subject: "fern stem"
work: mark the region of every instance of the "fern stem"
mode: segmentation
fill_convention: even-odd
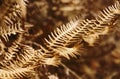
[[[71,69],[66,66],[66,65],[61,62],[60,64],[66,69],[68,69],[70,73],[71,73],[78,79],[82,79],[78,74]]]

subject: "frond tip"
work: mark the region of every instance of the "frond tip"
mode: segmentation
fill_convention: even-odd
[[[59,28],[58,28],[53,32],[49,35],[48,34],[49,39],[45,39],[47,44],[47,47],[51,49],[57,48],[58,47],[59,49],[59,46],[66,46],[70,44],[75,42],[77,40],[84,40],[91,45],[93,45],[93,44],[98,37],[99,39],[99,35],[104,35],[108,33],[110,27],[109,26],[109,25],[114,23],[114,19],[115,21],[118,16],[119,13],[120,15],[120,4],[117,0],[116,3],[114,5],[110,6],[107,8],[103,10],[104,11],[100,13],[102,14],[100,14],[94,19],[90,20],[86,19],[87,20],[81,20],[78,18],[71,21],[65,25],[64,25]],[[91,40],[92,41],[88,41],[89,37]],[[91,36],[96,36],[93,38],[91,38]]]
[[[116,15],[120,15],[120,2],[118,1],[117,0],[114,4],[114,5],[109,6],[102,11],[100,11],[100,13],[96,18],[97,21],[101,24],[110,24],[111,22],[115,22],[111,20],[115,20],[116,16]]]

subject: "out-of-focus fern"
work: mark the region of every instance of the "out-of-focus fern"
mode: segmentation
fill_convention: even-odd
[[[94,19],[90,20],[86,19],[87,20],[79,20],[79,18],[77,18],[62,26],[56,29],[49,35],[48,34],[48,38],[49,39],[45,38],[45,47],[40,45],[41,49],[36,50],[31,47],[30,46],[19,43],[12,43],[14,44],[7,48],[7,51],[4,52],[5,54],[3,61],[0,62],[0,78],[4,79],[13,78],[21,78],[28,75],[27,74],[32,70],[39,65],[52,65],[57,66],[59,65],[61,60],[60,58],[63,57],[70,59],[70,57],[76,57],[76,55],[79,55],[82,47],[81,41],[83,40],[92,46],[94,44],[95,40],[99,38],[99,35],[104,35],[108,33],[110,26],[114,24],[114,22],[117,18],[120,13],[120,4],[117,0],[116,3],[114,5],[110,6],[104,10],[103,11],[103,12]],[[8,14],[9,16],[13,15],[15,16],[9,17],[3,14],[1,19],[2,20],[0,30],[1,31],[0,34],[2,36],[7,40],[7,36],[11,34],[17,33],[21,31],[22,27],[22,23],[24,27],[24,24],[22,20],[24,18],[25,14],[25,5],[24,0],[18,0],[16,1],[14,0],[9,1],[15,5],[11,7],[15,7],[16,8],[12,8],[12,13]],[[5,4],[7,4],[7,1],[10,2],[8,1],[10,0],[6,0],[4,0]],[[8,8],[5,12],[9,11],[11,8],[8,7]],[[18,24],[12,25],[14,22]],[[5,5],[2,5],[2,9],[4,6]],[[14,13],[14,11],[16,12],[17,10],[17,13]],[[8,23],[8,24],[6,27],[5,25]]]
[[[27,75],[28,75],[28,73],[32,72],[33,68],[34,67],[27,67],[23,68],[21,67],[17,67],[13,66],[15,67],[9,67],[0,69],[0,78],[5,79],[13,79],[18,78],[16,79],[22,78]]]
[[[35,50],[31,47],[26,45],[18,44],[16,42],[16,44],[10,47],[6,53],[5,51],[5,55],[3,61],[0,62],[1,69],[0,70],[3,73],[0,73],[0,78],[11,78],[9,77],[14,78],[14,77],[18,78],[21,78],[28,75],[27,73],[32,72],[32,68],[33,69],[36,67],[42,65],[51,65],[58,66],[59,64],[59,60],[61,59],[54,57],[47,58],[50,57],[46,54],[42,53],[42,51],[40,50]],[[36,65],[37,63],[37,66]]]
[[[15,34],[23,31],[24,27],[24,24],[26,12],[26,4],[24,0],[15,0],[17,1],[13,0],[3,0],[2,2],[1,0],[0,13],[1,13],[0,16],[0,22],[1,20],[0,25],[0,36],[2,36],[7,42],[9,40],[8,37],[9,36],[12,34]]]
[[[118,14],[119,16],[120,12],[120,2],[118,1],[117,0],[115,4],[110,6],[107,8],[106,8],[102,11],[100,11],[100,13],[96,18],[96,19],[98,22],[98,23],[102,25],[107,24],[108,25],[113,24],[114,20],[116,20]]]

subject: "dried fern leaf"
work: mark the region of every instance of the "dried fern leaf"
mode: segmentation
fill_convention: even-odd
[[[104,24],[110,24],[108,25],[113,24],[114,21],[112,20],[116,20],[118,14],[119,16],[120,14],[120,2],[118,1],[117,0],[114,4],[114,5],[109,6],[102,11],[100,11],[100,13],[96,18],[96,19],[101,25]]]
[[[55,56],[53,57],[47,58],[43,58],[42,63],[44,65],[49,65],[56,66],[57,67],[60,63],[60,61],[61,63],[60,58],[59,58]]]
[[[34,64],[38,56],[38,55],[32,47],[25,45],[19,44],[15,44],[17,45],[13,45],[13,46],[9,48],[7,52],[5,52],[4,60],[0,62],[1,65],[3,66],[7,66],[9,62],[9,65],[11,65],[15,63],[18,63],[15,65],[19,66],[23,67],[23,66],[32,62]]]
[[[22,78],[28,75],[28,73],[32,72],[33,67],[29,67],[23,68],[17,67],[13,66],[15,67],[11,67],[0,69],[0,78],[5,79],[15,79],[18,78],[16,79]]]
[[[75,39],[79,39],[80,35],[87,37],[87,36],[95,34],[100,35],[100,34],[102,35],[103,33],[103,35],[107,33],[108,28],[107,25],[103,26],[104,23],[110,24],[108,23],[112,22],[112,20],[116,18],[116,14],[119,14],[120,6],[120,4],[117,0],[116,3],[114,5],[110,6],[104,10],[103,9],[104,13],[100,13],[103,15],[99,15],[95,20],[89,20],[87,19],[80,22],[79,18],[75,19],[76,20],[71,21],[67,24],[62,26],[59,28],[58,28],[48,36],[49,38],[49,40],[45,39],[48,45],[48,47],[50,47],[54,46],[52,47],[56,46],[54,47],[59,46],[66,46],[66,43],[70,44],[69,43],[68,41],[72,39],[74,40],[72,41],[73,43]],[[99,17],[103,18],[99,20]],[[96,35],[94,36],[98,37]],[[104,17],[105,16],[107,17]]]
[[[1,20],[0,25],[0,36],[2,36],[7,42],[9,40],[8,37],[9,36],[12,34],[21,33],[23,31],[24,27],[24,21],[26,13],[26,5],[24,0],[4,0],[1,6],[0,7],[0,22]]]
[[[117,0],[114,4],[114,5],[109,6],[102,11],[100,11],[100,14],[95,18],[95,22],[92,24],[94,24],[93,27],[90,28],[93,28],[94,31],[101,31],[99,32],[95,32],[94,34],[84,35],[83,38],[85,41],[89,43],[89,45],[93,46],[93,45],[97,38],[98,40],[99,36],[100,35],[104,35],[108,33],[109,29],[113,24],[114,26],[115,21],[116,21],[120,14],[120,2],[118,1]],[[91,26],[93,25],[88,25]],[[87,29],[89,29],[88,27]],[[94,28],[95,27],[97,28]]]
[[[84,51],[83,46],[82,44],[77,44],[72,47],[62,47],[62,46],[58,48],[53,49],[53,52],[54,50],[57,54],[58,52],[58,55],[66,58],[70,60],[70,57],[72,57],[76,58],[78,54],[80,56],[83,51]]]
[[[42,65],[47,65],[58,66],[60,64],[61,58],[60,60],[59,56],[54,55],[47,51],[46,52],[42,49],[38,49],[40,50],[36,50],[37,54],[37,58],[36,61],[37,59],[37,64]],[[41,47],[43,48],[42,45]]]
[[[58,66],[58,63],[55,62],[56,61],[58,62],[58,59],[56,57],[50,58],[43,58],[45,57],[43,53],[39,50],[40,51],[36,50],[36,51],[31,47],[26,45],[18,44],[20,45],[16,44],[18,45],[11,47],[11,49],[9,49],[9,55],[6,54],[7,56],[5,60],[4,59],[2,63],[1,61],[2,69],[0,69],[0,78],[5,79],[9,79],[13,78],[12,79],[16,78],[18,79],[28,75],[28,73],[29,73],[33,72],[31,70],[38,66],[42,64],[43,65],[51,65]],[[11,57],[10,58],[9,60],[9,56],[14,56],[16,54],[15,58]],[[15,53],[12,52],[14,51]],[[21,50],[18,50],[19,49]]]
[[[63,56],[69,59],[69,55],[73,56],[73,58],[76,53],[74,52],[77,51],[75,48],[70,48],[66,46],[68,45],[77,41],[77,40],[81,40],[86,37],[93,34],[98,34],[96,35],[101,34],[102,34],[103,30],[103,28],[106,28],[104,27],[103,26],[101,30],[101,26],[100,26],[94,23],[97,21],[93,20],[84,20],[81,22],[80,23],[79,19],[75,19],[77,20],[71,21],[65,26],[65,25],[61,27],[56,29],[53,33],[50,33],[52,34],[47,37],[49,37],[49,41],[48,39],[45,39],[46,43],[46,46],[51,50],[58,53]],[[69,53],[66,53],[67,52]]]
[[[8,52],[5,52],[4,58],[3,61],[0,62],[0,64],[4,67],[10,66],[16,64],[14,65],[21,67],[28,66],[30,66],[28,65],[33,66],[37,64],[42,65],[49,65],[58,66],[59,62],[60,59],[58,57],[54,57],[53,55],[53,57],[49,56],[49,54],[44,53],[40,50],[35,50],[31,47],[26,45],[20,44],[16,44],[14,45],[8,49]]]
[[[103,27],[98,24],[97,24],[95,20],[84,20],[80,22],[79,19],[75,19],[77,20],[72,21],[65,26],[65,25],[61,27],[56,29],[53,33],[50,33],[52,34],[47,37],[49,37],[49,41],[48,39],[45,39],[46,43],[46,45],[49,49],[53,51],[61,54],[61,55],[65,55],[66,58],[70,58],[68,57],[70,54],[74,57],[75,56],[71,54],[76,54],[75,51],[78,51],[74,48],[71,48],[67,47],[67,45],[71,45],[70,44],[78,41],[79,40],[85,39],[86,37],[90,37],[91,34],[91,36],[96,34],[96,37],[95,36],[93,40],[93,38],[92,36],[93,41],[92,42],[93,44],[94,40],[94,39],[101,34],[105,34],[104,33],[102,33],[106,31],[108,27]],[[69,54],[68,56],[64,54],[62,54],[60,53],[65,53],[64,51],[66,50],[66,51],[70,53]],[[72,49],[72,51],[70,50]]]
[[[116,3],[114,5],[110,6],[104,10],[103,9],[103,13],[102,13],[97,17],[96,18],[96,19],[91,20],[85,19],[87,20],[80,21],[80,19],[78,18],[74,20],[71,21],[65,25],[64,25],[59,28],[58,28],[52,32],[49,36],[48,34],[48,39],[45,39],[46,43],[47,44],[45,44],[48,49],[48,50],[56,52],[56,51],[59,51],[56,53],[58,53],[62,55],[67,58],[69,58],[68,54],[69,55],[70,55],[74,57],[74,56],[76,53],[71,52],[71,49],[74,49],[66,47],[72,43],[76,42],[78,40],[83,40],[90,44],[89,45],[93,46],[94,42],[99,38],[99,35],[104,35],[108,33],[110,26],[109,28],[109,23],[113,23],[114,22],[113,19],[116,19],[117,15],[115,14],[119,14],[120,6],[120,4],[117,0]],[[65,52],[65,50],[70,52],[70,54],[69,54]],[[62,54],[60,53],[65,53],[67,54]]]
[[[91,20],[93,21],[85,20],[87,21],[83,23],[90,23],[89,26],[88,24],[84,30],[84,33],[82,35],[82,39],[86,42],[91,46],[93,46],[97,38],[98,39],[99,39],[99,35],[106,35],[107,34],[109,30],[109,26],[107,25],[105,26],[104,24],[104,26],[96,22],[98,21],[94,20]]]

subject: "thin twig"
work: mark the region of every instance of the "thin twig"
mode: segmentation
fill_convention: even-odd
[[[69,68],[64,64],[61,62],[60,64],[66,69],[68,69],[70,73],[71,73],[78,79],[82,79],[79,75]]]

